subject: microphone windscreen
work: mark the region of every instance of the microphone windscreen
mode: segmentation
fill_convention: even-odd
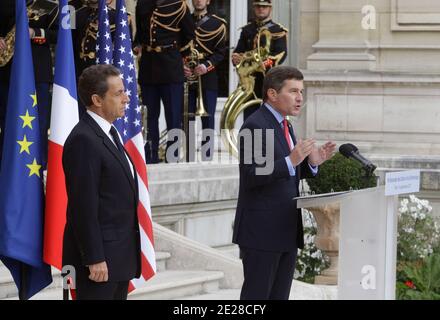
[[[339,147],[339,152],[344,156],[348,158],[351,157],[352,153],[358,151],[358,148],[354,145],[350,143],[346,143],[348,144],[344,144]]]

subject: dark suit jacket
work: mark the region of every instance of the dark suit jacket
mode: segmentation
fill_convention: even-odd
[[[288,145],[281,128],[273,114],[263,105],[246,120],[240,131],[242,134],[244,129],[249,129],[252,133],[253,140],[255,140],[254,130],[263,129],[263,143],[259,154],[266,155],[266,147],[265,132],[270,129],[274,129],[274,151],[273,172],[268,175],[257,175],[256,170],[259,166],[252,156],[252,164],[246,164],[244,160],[245,145],[240,143],[240,181],[239,194],[234,227],[233,242],[243,247],[262,250],[281,252],[288,252],[304,246],[301,210],[296,208],[296,201],[291,199],[298,196],[299,179],[312,175],[306,159],[296,168],[296,176],[290,176],[285,158],[289,153]],[[252,143],[252,155],[259,145]],[[291,135],[295,141],[292,128],[290,127]]]
[[[127,163],[123,161],[122,155],[114,144],[93,119],[86,113],[70,134],[64,146],[63,161],[68,199],[67,220],[64,233],[63,252],[63,265],[74,265],[78,276],[88,277],[89,272],[86,266],[101,262],[106,261],[109,272],[109,281],[126,281],[140,276],[140,241],[137,214],[138,197],[137,182],[133,176]]]

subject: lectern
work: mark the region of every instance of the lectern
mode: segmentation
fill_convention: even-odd
[[[322,195],[315,195],[296,198],[298,208],[306,208],[317,207],[333,203],[340,203],[339,255],[338,284],[338,299],[391,300],[395,299],[396,267],[397,239],[397,210],[398,196],[385,196],[385,186],[339,193],[333,193]]]

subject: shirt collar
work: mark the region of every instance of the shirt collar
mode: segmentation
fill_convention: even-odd
[[[272,18],[269,15],[269,17],[263,20],[256,20],[256,23],[258,27],[261,27],[265,25],[270,22]]]
[[[203,12],[200,14],[199,14],[195,12],[193,13],[195,14],[193,14],[197,21],[198,21],[204,18],[208,13],[209,12],[205,11]]]
[[[87,110],[87,112],[97,123],[102,130],[108,135],[112,126],[113,125],[97,114],[90,110]]]
[[[279,124],[281,124],[283,122],[284,118],[281,114],[269,104],[267,102],[264,104],[267,108],[274,116]]]

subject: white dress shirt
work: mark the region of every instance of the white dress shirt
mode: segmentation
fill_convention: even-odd
[[[108,122],[108,121],[92,111],[88,110],[87,111],[87,112],[93,119],[103,131],[106,134],[116,147],[117,147],[112,135],[111,136],[110,130],[112,126],[112,124]],[[131,172],[134,178],[134,170],[133,166],[125,151],[125,156],[128,162]],[[116,130],[118,133],[119,138],[122,145],[123,145],[123,143],[120,135],[118,131]]]

